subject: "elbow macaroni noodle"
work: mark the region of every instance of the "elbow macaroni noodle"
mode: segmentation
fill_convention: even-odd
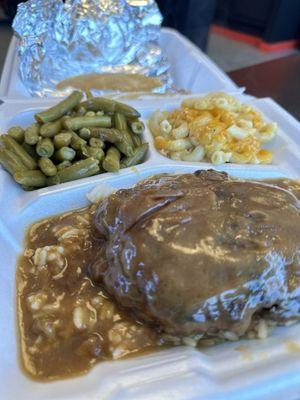
[[[273,122],[267,124],[263,119],[262,114],[250,106],[242,103],[226,93],[216,92],[203,97],[186,99],[181,103],[181,108],[168,112],[155,111],[152,115],[148,124],[154,138],[155,147],[164,155],[178,161],[191,161],[198,162],[204,160],[217,164],[229,162],[238,163],[244,163],[267,164],[272,162],[272,153],[268,150],[262,149],[262,145],[270,141],[276,136],[277,124]]]

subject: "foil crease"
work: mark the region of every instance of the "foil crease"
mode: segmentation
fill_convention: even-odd
[[[21,79],[32,96],[56,96],[65,95],[67,91],[57,91],[54,86],[59,82],[71,76],[93,72],[104,73],[139,73],[160,79],[164,85],[153,90],[162,93],[172,88],[173,83],[169,71],[169,64],[159,45],[160,31],[162,17],[155,1],[151,0],[137,1],[121,0],[58,0],[30,0],[25,3],[21,3],[13,23],[13,28],[19,40],[18,52],[19,58],[19,72]]]

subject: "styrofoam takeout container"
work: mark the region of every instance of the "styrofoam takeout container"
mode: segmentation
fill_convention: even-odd
[[[300,324],[286,328],[277,328],[269,339],[225,343],[199,351],[193,348],[179,347],[125,360],[104,362],[97,365],[85,376],[51,383],[40,383],[30,380],[21,372],[18,362],[16,331],[15,292],[15,275],[17,256],[22,250],[22,243],[27,225],[41,218],[89,204],[85,194],[99,183],[106,183],[116,188],[130,187],[141,179],[159,172],[190,172],[213,166],[207,163],[175,162],[162,156],[154,149],[151,135],[147,129],[144,137],[150,144],[150,150],[146,161],[141,165],[123,170],[115,174],[108,173],[31,192],[24,192],[4,170],[0,168],[0,251],[1,257],[0,280],[0,398],[4,400],[36,400],[45,399],[66,400],[169,399],[171,395],[173,400],[199,399],[203,400],[252,399],[277,400],[298,399],[300,392],[300,351],[291,352],[291,348],[300,349]],[[253,100],[249,102],[264,113],[266,117],[279,123],[279,136],[269,145],[274,153],[274,165],[239,165],[229,164],[218,166],[217,170],[224,170],[237,177],[252,178],[300,177],[300,149],[299,144],[300,124],[273,101],[269,99]],[[15,124],[26,126],[31,122],[33,113],[54,103],[54,100],[29,100],[25,102],[20,100],[7,100],[0,107],[0,127],[2,131]],[[180,100],[172,98],[154,102],[128,102],[139,109],[146,120],[155,108],[168,109],[179,106]],[[239,95],[240,100],[248,99],[244,95]]]
[[[229,77],[195,45],[174,29],[166,28],[162,28],[161,41],[161,46],[171,65],[170,70],[172,78],[173,76],[175,86],[180,89],[184,89],[193,93],[224,90],[235,90],[238,88]],[[10,44],[6,58],[1,78],[0,87],[0,97],[8,97],[12,98],[25,97],[30,98],[31,96],[21,80],[18,73],[19,67],[19,61],[17,53],[17,38],[13,37]]]

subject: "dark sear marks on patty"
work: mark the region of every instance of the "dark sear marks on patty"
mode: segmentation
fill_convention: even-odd
[[[21,358],[26,371],[33,377],[41,379],[56,379],[85,373],[98,361],[117,358],[171,344],[200,344],[206,341],[223,339],[236,340],[240,337],[264,337],[272,325],[293,323],[300,317],[300,245],[300,207],[299,203],[300,185],[297,181],[283,180],[264,182],[241,181],[215,171],[199,171],[194,174],[176,175],[160,174],[141,182],[133,188],[120,190],[95,206],[46,219],[31,226],[27,234],[24,253],[19,262],[17,278]]]

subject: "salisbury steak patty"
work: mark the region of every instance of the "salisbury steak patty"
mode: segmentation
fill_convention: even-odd
[[[94,221],[97,230],[104,239],[105,260],[100,256],[91,269],[92,278],[98,283],[102,283],[110,294],[123,306],[131,308],[138,318],[155,324],[165,331],[177,335],[204,333],[211,335],[224,331],[234,332],[242,336],[250,326],[254,316],[260,315],[283,323],[300,317],[300,204],[296,197],[289,191],[272,184],[236,180],[223,173],[212,171],[199,171],[194,174],[176,175],[156,175],[131,189],[121,190],[102,202],[95,214]]]

